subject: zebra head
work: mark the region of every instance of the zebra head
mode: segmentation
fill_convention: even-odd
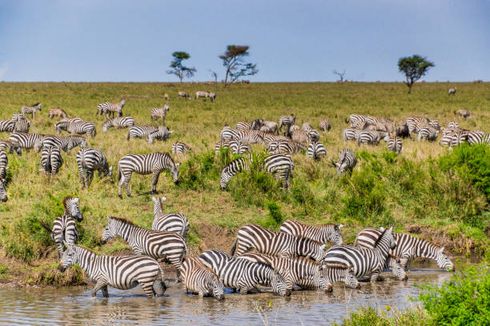
[[[403,280],[403,281],[408,279],[408,276],[405,270],[402,266],[400,262],[400,259],[396,259],[398,260],[393,260],[391,264],[392,274],[399,280]]]
[[[9,199],[8,198],[6,190],[6,183],[4,179],[0,179],[0,200],[1,202],[5,202]]]
[[[333,244],[337,245],[341,245],[343,244],[343,240],[341,232],[341,228],[343,227],[343,224],[338,224],[340,225],[334,225],[333,232],[330,232],[328,236],[327,235],[327,240],[332,242]]]
[[[282,276],[274,271],[272,272],[271,281],[271,286],[274,293],[281,296],[290,296],[291,294],[291,289],[289,289],[285,280]]]
[[[319,266],[317,270],[315,272],[313,276],[313,282],[318,285],[319,288],[327,293],[332,291],[332,286],[328,280],[325,276],[321,271],[323,269],[322,266]]]
[[[112,124],[112,120],[109,120],[105,121],[102,127],[103,132],[107,132],[109,128]]]
[[[436,259],[435,259],[439,268],[444,269],[448,271],[453,271],[455,270],[454,265],[448,256],[444,254],[444,247],[440,247],[442,248],[439,248],[436,254]]]
[[[83,221],[83,216],[80,210],[80,199],[77,197],[65,197],[64,201],[63,202],[65,210],[65,214],[70,216],[70,217],[74,218],[79,221]]]
[[[225,298],[224,295],[224,286],[222,282],[217,277],[213,275],[213,277],[211,281],[207,284],[208,288],[211,289],[211,290],[213,297],[217,299],[218,300],[222,300]]]
[[[58,269],[62,272],[63,272],[69,267],[77,263],[78,261],[78,255],[76,249],[77,248],[73,245],[68,244],[65,242],[64,244],[67,248],[63,253],[61,257],[61,261]]]
[[[119,226],[120,223],[115,219],[111,217],[109,217],[109,221],[103,232],[101,241],[104,243],[118,236]]]
[[[171,166],[171,172],[174,184],[179,184],[179,169],[180,163],[176,163]]]
[[[345,283],[347,287],[357,289],[361,288],[361,286],[356,276],[355,275],[353,267],[351,267],[345,271],[344,282]]]

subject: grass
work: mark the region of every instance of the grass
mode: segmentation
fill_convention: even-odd
[[[343,144],[341,134],[347,116],[352,113],[372,114],[398,120],[411,115],[425,115],[437,119],[443,124],[455,120],[464,128],[489,131],[490,119],[490,84],[457,84],[458,94],[452,97],[447,96],[448,83],[417,84],[412,95],[407,95],[405,85],[397,83],[307,83],[301,84],[285,83],[238,85],[223,90],[220,86],[201,84],[124,83],[0,83],[1,119],[7,119],[23,105],[38,102],[43,102],[43,111],[32,120],[31,132],[54,133],[54,121],[47,118],[47,108],[60,106],[72,115],[97,123],[97,137],[88,140],[91,146],[102,149],[116,172],[118,159],[127,153],[146,153],[154,151],[171,151],[172,143],[179,140],[192,146],[192,154],[176,159],[181,162],[181,185],[174,186],[168,174],[161,175],[158,188],[168,199],[164,211],[181,211],[188,216],[191,224],[190,243],[194,250],[230,246],[235,229],[246,223],[258,223],[276,229],[284,219],[292,218],[311,223],[341,222],[346,225],[345,236],[348,241],[353,240],[357,231],[365,226],[394,224],[399,232],[415,225],[420,226],[421,236],[449,246],[452,251],[459,254],[483,253],[488,244],[487,231],[489,224],[487,188],[473,179],[463,176],[468,171],[476,171],[473,162],[463,166],[458,159],[444,159],[455,154],[435,143],[423,143],[405,140],[402,155],[397,157],[386,151],[384,146],[359,148],[353,143]],[[62,211],[61,200],[68,195],[79,195],[85,219],[80,225],[82,245],[103,253],[119,252],[127,247],[120,240],[101,246],[100,237],[108,215],[125,217],[142,226],[151,227],[153,210],[150,195],[150,177],[134,175],[131,183],[133,198],[118,199],[115,180],[95,178],[89,190],[81,190],[75,159],[76,150],[64,155],[65,162],[59,174],[51,179],[39,172],[39,155],[31,151],[19,157],[9,155],[9,173],[12,179],[8,186],[9,202],[0,204],[0,246],[7,255],[32,265],[47,255],[51,263],[57,259],[49,236],[39,221],[50,224]],[[317,127],[320,118],[328,117],[334,128],[321,136],[329,154],[323,161],[313,162],[300,154],[294,156],[295,166],[293,183],[289,192],[284,192],[271,176],[254,170],[238,176],[230,182],[229,191],[223,192],[219,189],[219,176],[221,169],[232,157],[226,153],[215,156],[213,150],[221,129],[226,124],[233,126],[239,121],[249,121],[258,117],[276,121],[281,114],[296,113],[298,125],[307,121]],[[169,141],[149,144],[144,140],[126,141],[127,130],[110,130],[106,133],[102,132],[103,119],[95,116],[97,104],[104,101],[119,101],[123,95],[128,99],[123,113],[133,116],[139,124],[151,124],[149,109],[163,105],[165,92],[171,95],[167,124],[173,133]],[[358,153],[359,163],[351,176],[337,176],[329,161],[337,158],[342,147],[352,148]],[[197,90],[214,90],[218,95],[216,102],[177,99],[176,94],[180,89],[192,93]],[[463,107],[468,108],[474,115],[467,121],[460,120],[452,112]],[[253,146],[257,157],[264,157],[259,146]]]

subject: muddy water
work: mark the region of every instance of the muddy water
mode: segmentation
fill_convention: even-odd
[[[0,324],[52,325],[57,324],[96,325],[121,324],[128,325],[132,324],[145,325],[153,324],[164,325],[282,325],[286,324],[327,325],[335,321],[339,322],[351,312],[362,306],[371,306],[383,309],[387,306],[398,309],[405,309],[417,304],[413,299],[419,292],[417,285],[428,284],[438,284],[449,279],[452,273],[440,271],[432,265],[417,266],[410,272],[408,281],[402,282],[391,279],[390,274],[384,274],[387,280],[375,284],[363,283],[361,290],[346,289],[340,284],[335,286],[333,294],[311,291],[295,291],[290,298],[283,298],[264,293],[242,296],[238,294],[228,294],[222,303],[210,298],[203,299],[185,294],[180,284],[170,283],[165,298],[147,299],[139,288],[129,291],[121,291],[109,288],[110,298],[106,299],[99,296],[93,299],[90,295],[90,290],[85,288],[37,289],[0,288]]]

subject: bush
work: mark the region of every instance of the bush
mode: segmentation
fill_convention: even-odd
[[[424,310],[420,309],[413,309],[402,312],[395,311],[392,316],[388,316],[385,312],[379,312],[370,306],[366,308],[362,308],[352,314],[342,322],[342,326],[396,326],[400,325],[409,326],[415,326],[432,325],[431,321]]]
[[[272,229],[276,229],[281,225],[284,220],[284,216],[279,205],[275,202],[274,201],[270,201],[266,203],[266,207],[268,210],[268,215],[263,219],[258,221],[257,223],[262,226],[266,228]]]

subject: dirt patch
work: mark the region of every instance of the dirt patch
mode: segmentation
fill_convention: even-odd
[[[197,248],[190,248],[191,255],[196,255],[203,251],[213,249],[219,249],[224,251],[229,252],[235,238],[235,232],[232,231],[219,226],[207,224],[198,224],[196,228],[198,235],[201,240]]]

